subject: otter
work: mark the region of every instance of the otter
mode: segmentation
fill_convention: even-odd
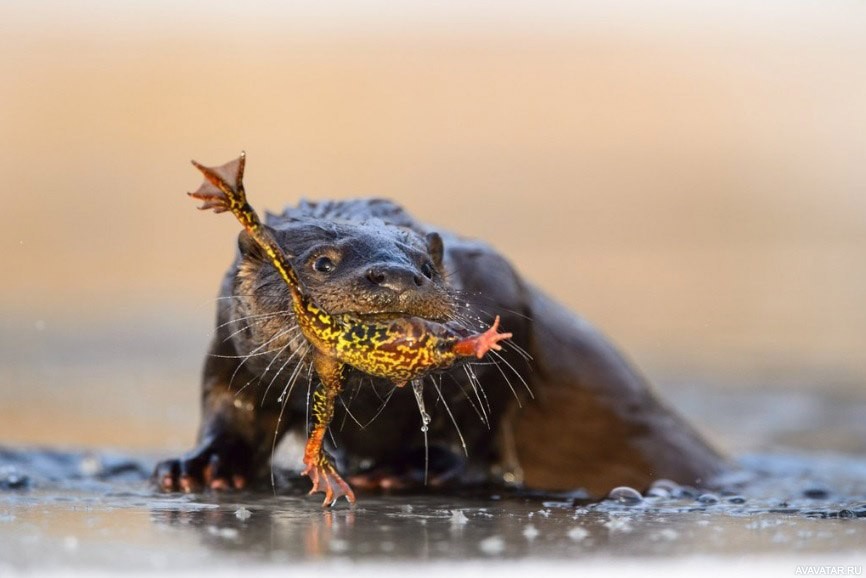
[[[727,468],[726,460],[654,396],[647,382],[601,333],[521,277],[508,260],[486,243],[423,225],[395,203],[381,198],[344,201],[302,202],[278,215],[267,214],[266,226],[315,303],[330,314],[349,314],[367,319],[410,317],[480,329],[500,321],[512,337],[493,357],[430,374],[413,396],[385,379],[350,369],[325,446],[354,487],[365,489],[411,488],[495,482],[544,491],[582,491],[597,499],[619,485],[645,490],[654,479],[669,479],[682,484],[704,485]],[[302,433],[309,424],[310,393],[316,386],[311,347],[305,340],[292,309],[290,292],[271,262],[246,231],[241,233],[235,260],[223,279],[217,306],[217,327],[203,369],[202,420],[196,447],[184,456],[159,463],[153,475],[164,490],[240,489],[265,476],[276,445],[286,433]]]

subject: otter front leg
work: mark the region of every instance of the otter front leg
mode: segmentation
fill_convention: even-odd
[[[314,393],[312,413],[314,422],[305,447],[304,460],[305,468],[301,474],[309,476],[313,484],[310,493],[325,492],[323,506],[328,507],[333,505],[340,497],[345,496],[352,505],[355,501],[354,492],[338,473],[323,448],[324,438],[334,414],[334,406],[343,386],[343,364],[336,360],[317,353],[314,359],[314,366],[321,381],[320,385]]]
[[[203,420],[198,441],[195,447],[178,458],[164,461],[158,464],[153,477],[163,490],[191,492],[204,488],[215,490],[242,489],[258,476],[266,463],[267,455],[263,455],[262,448],[271,445],[265,443],[265,432],[263,428],[250,425],[262,417],[253,403],[235,396],[229,391],[212,392],[204,401]]]
[[[160,462],[154,472],[154,480],[163,490],[192,492],[204,487],[216,490],[241,489],[266,473],[271,449],[284,433],[286,420],[277,428],[277,405],[266,399],[265,407],[254,397],[255,387],[243,387],[255,377],[242,367],[238,368],[239,361],[235,350],[218,335],[214,340],[204,368],[202,404],[202,421],[196,446],[181,457]]]

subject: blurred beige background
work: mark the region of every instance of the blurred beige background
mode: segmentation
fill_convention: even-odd
[[[184,194],[200,182],[188,159],[215,165],[248,151],[247,188],[257,208],[275,210],[295,200],[374,195],[395,198],[424,220],[493,242],[529,278],[601,326],[664,389],[705,382],[736,390],[780,387],[863,399],[866,356],[866,4],[860,1],[670,2],[397,3],[373,2],[249,4],[189,2],[115,3],[106,1],[0,3],[0,173],[4,174],[0,218],[0,442],[90,444],[151,448],[188,446],[197,423],[198,371],[211,327],[217,284],[232,255],[237,228],[233,220],[202,216]]]

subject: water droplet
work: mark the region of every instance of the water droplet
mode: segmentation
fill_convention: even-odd
[[[642,500],[641,494],[636,490],[630,487],[624,486],[620,486],[610,491],[608,498],[623,504],[632,505],[640,503]]]
[[[468,519],[464,514],[463,510],[453,510],[451,513],[451,526],[462,526],[468,523]]]
[[[710,493],[706,493],[701,495],[697,499],[697,501],[703,504],[711,505],[719,503],[719,498],[715,495]]]
[[[429,429],[428,425],[425,424],[421,426],[421,432],[425,432],[424,433],[428,432]]]
[[[524,527],[523,534],[526,539],[531,541],[538,537],[540,532],[533,524],[529,524]]]
[[[243,521],[249,519],[252,515],[251,511],[245,507],[242,506],[234,512],[236,518]]]

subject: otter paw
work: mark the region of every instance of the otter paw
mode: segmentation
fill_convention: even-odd
[[[188,493],[207,488],[215,491],[238,490],[245,488],[248,482],[248,468],[244,463],[242,453],[223,448],[218,448],[211,444],[205,444],[178,458],[163,461],[157,464],[152,479],[164,491],[182,491]]]
[[[307,475],[312,480],[313,486],[309,493],[310,495],[320,492],[325,492],[325,497],[323,503],[323,507],[330,507],[334,505],[339,498],[345,496],[350,505],[355,503],[355,495],[351,488],[336,471],[333,466],[329,464],[319,465],[310,464],[302,471],[302,475]]]
[[[423,448],[409,452],[388,463],[377,464],[366,470],[353,475],[349,479],[353,486],[369,491],[393,492],[420,491],[427,489],[436,489],[452,485],[459,485],[466,471],[466,464],[464,459],[445,448],[431,445],[426,456],[428,467],[425,484],[425,453]]]

